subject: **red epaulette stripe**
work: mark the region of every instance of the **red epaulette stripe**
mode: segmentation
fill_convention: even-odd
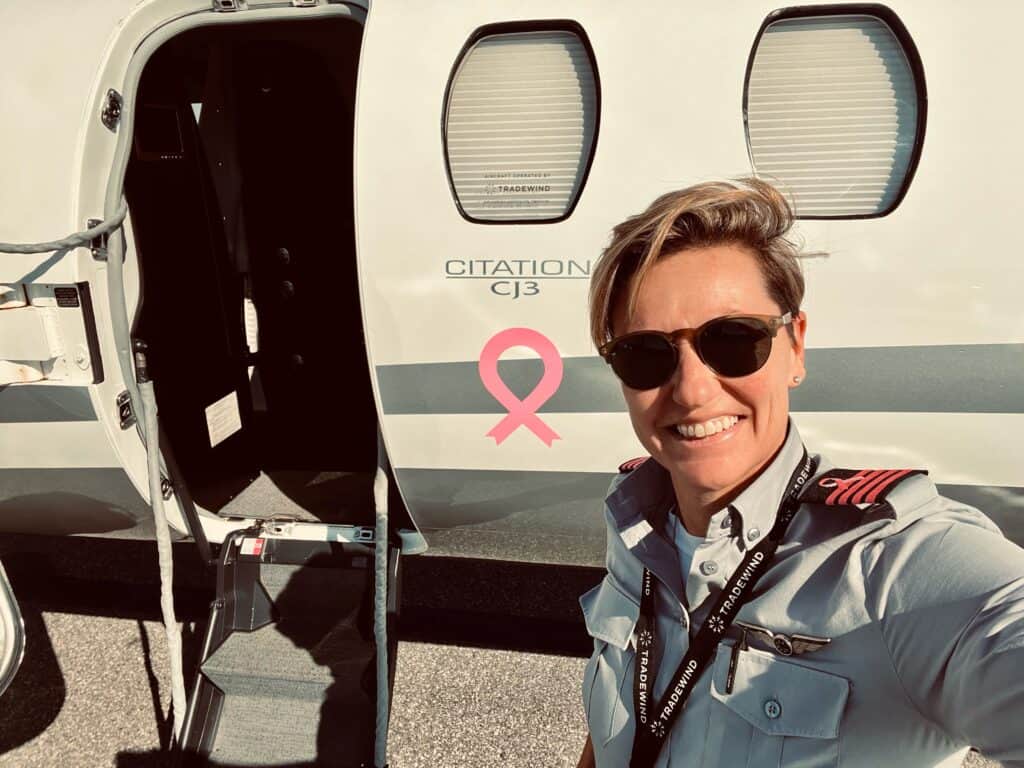
[[[619,466],[619,471],[622,473],[634,471],[651,457],[646,456],[644,457],[639,457],[628,460]]]
[[[829,505],[843,504],[847,503],[847,499],[860,487],[862,483],[874,477],[878,470],[863,470],[842,481],[837,481],[835,489],[826,499],[825,503]]]
[[[880,493],[884,492],[905,476],[909,474],[912,470],[901,470],[896,472],[874,487],[864,499],[863,503],[874,503]],[[854,502],[858,504],[863,502]]]
[[[838,483],[835,488],[823,502],[828,505],[852,505],[876,502],[879,496],[883,494],[900,480],[915,470],[864,470]]]
[[[895,470],[867,470],[862,473],[859,473],[850,479],[843,490],[836,503],[841,504],[853,504],[860,503],[854,500],[864,491],[893,472]]]
[[[880,470],[874,472],[871,477],[864,482],[859,484],[852,494],[851,493],[845,503],[856,504],[864,503],[865,496],[877,488],[883,488],[887,486],[889,480],[895,475],[899,473],[899,470]]]
[[[927,475],[926,470],[904,469],[893,469],[855,470],[835,468],[824,473],[813,482],[808,484],[800,495],[801,500],[807,503],[828,505],[833,506],[875,504],[886,500],[887,495],[907,479],[918,474]]]

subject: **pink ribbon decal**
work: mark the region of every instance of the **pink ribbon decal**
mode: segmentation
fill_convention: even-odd
[[[484,345],[479,362],[479,375],[487,391],[509,412],[486,436],[494,437],[499,446],[518,426],[525,426],[550,447],[555,439],[562,439],[535,412],[557,391],[563,376],[563,362],[553,342],[541,333],[527,328],[510,328],[496,334]],[[498,372],[498,361],[502,353],[514,346],[526,347],[540,354],[544,367],[542,378],[534,389],[524,400],[520,400],[502,381]]]

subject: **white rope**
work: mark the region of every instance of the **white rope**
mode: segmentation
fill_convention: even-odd
[[[88,230],[70,235],[60,240],[39,243],[27,244],[0,243],[0,252],[12,254],[27,254],[44,253],[65,250],[91,244],[96,238],[114,231],[120,227],[127,214],[128,209],[126,201],[122,199],[120,206],[111,218],[96,225]]]
[[[387,764],[387,738],[389,715],[389,673],[387,639],[388,555],[388,483],[386,470],[387,460],[381,432],[378,424],[377,468],[373,487],[376,519],[375,542],[374,627],[377,656],[377,700],[375,754],[375,768],[384,768]]]
[[[147,460],[150,495],[155,521],[160,577],[160,602],[168,649],[170,668],[172,704],[174,719],[174,738],[180,743],[187,705],[183,668],[181,632],[175,617],[173,594],[173,564],[170,531],[163,505],[161,481],[156,400],[152,382],[146,381],[139,384],[145,424]]]

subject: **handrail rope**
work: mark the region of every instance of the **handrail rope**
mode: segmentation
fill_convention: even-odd
[[[374,768],[387,768],[387,741],[390,705],[389,696],[389,668],[387,636],[388,571],[389,562],[388,543],[388,459],[379,423],[377,433],[377,464],[373,487],[375,514],[374,622],[374,632],[377,655],[376,659],[377,705],[375,735]]]
[[[127,200],[122,199],[121,204],[110,219],[103,221],[91,228],[68,236],[59,240],[46,242],[25,244],[4,243],[0,241],[0,253],[15,254],[34,254],[65,250],[90,245],[97,238],[117,230],[123,222],[128,212]]]

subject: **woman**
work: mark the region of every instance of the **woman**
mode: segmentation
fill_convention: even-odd
[[[1024,556],[982,513],[940,496],[924,472],[837,470],[823,458],[808,455],[788,412],[788,395],[805,377],[806,316],[800,310],[804,287],[795,248],[786,238],[793,216],[783,196],[764,181],[749,179],[736,183],[706,183],[660,197],[647,211],[619,225],[595,272],[591,292],[591,326],[594,340],[620,380],[635,433],[652,457],[613,482],[606,504],[608,574],[581,602],[595,649],[584,674],[583,697],[590,731],[579,766],[911,766],[958,765],[969,744],[1007,765],[1024,765]]]

